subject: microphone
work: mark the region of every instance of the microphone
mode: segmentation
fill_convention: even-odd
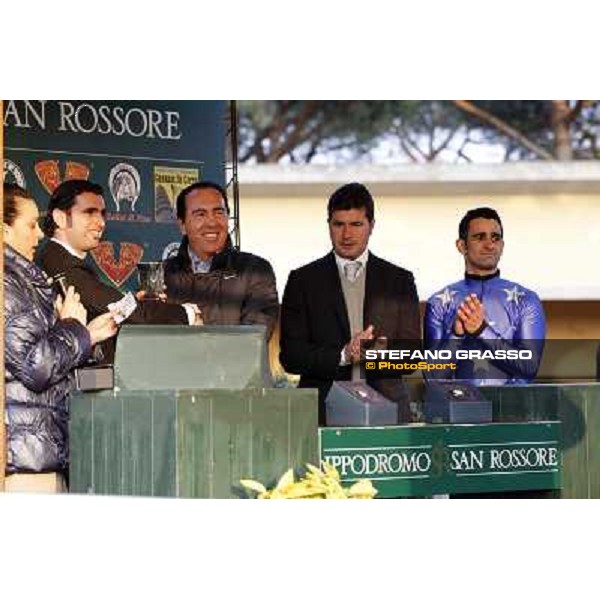
[[[48,277],[46,281],[49,286],[54,286],[56,291],[62,296],[63,300],[65,299],[67,292],[67,287],[66,282],[67,272],[66,271],[55,274],[57,275]],[[104,360],[104,352],[100,344],[96,344],[93,349],[90,357],[86,360],[85,365],[96,365]],[[99,311],[100,313],[105,312],[105,309]],[[80,372],[80,369],[75,370]]]
[[[61,295],[63,299],[65,298],[67,293],[66,280],[67,272],[60,272],[53,276],[47,278],[47,283],[51,286],[55,286],[55,290]]]

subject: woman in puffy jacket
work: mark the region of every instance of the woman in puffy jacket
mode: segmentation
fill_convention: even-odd
[[[7,459],[5,487],[6,491],[61,491],[65,489],[64,476],[68,467],[68,394],[74,386],[74,369],[90,357],[93,345],[116,334],[117,327],[109,312],[87,324],[86,312],[73,288],[68,289],[64,299],[58,298],[48,281],[46,274],[33,263],[35,248],[43,235],[38,225],[39,213],[35,202],[25,190],[13,184],[4,184],[4,213],[3,217],[4,251],[5,367],[5,383],[7,443]]]

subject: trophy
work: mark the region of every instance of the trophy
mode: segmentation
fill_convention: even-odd
[[[151,300],[159,300],[159,295],[164,293],[165,287],[163,266],[162,262],[141,262],[137,265],[139,289],[145,292],[144,299]]]

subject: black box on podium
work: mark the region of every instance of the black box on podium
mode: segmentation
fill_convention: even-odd
[[[482,397],[477,387],[466,382],[444,381],[428,381],[426,385],[424,405],[425,420],[429,423],[453,423],[460,424],[492,422],[492,403]]]
[[[328,426],[367,426],[394,425],[398,424],[398,405],[385,397],[363,381],[335,381],[332,386],[325,400],[326,410],[326,422]]]

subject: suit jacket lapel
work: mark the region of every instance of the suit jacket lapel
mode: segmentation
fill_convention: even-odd
[[[374,316],[371,314],[373,306],[376,300],[380,295],[383,288],[385,273],[382,273],[381,264],[378,258],[369,252],[366,275],[365,288],[365,297],[363,311],[363,322],[365,328],[372,324],[377,326],[379,319],[379,315]],[[374,323],[374,318],[378,322]]]
[[[324,258],[323,281],[323,286],[321,291],[324,301],[330,303],[334,306],[335,315],[342,332],[342,337],[346,342],[350,337],[350,328],[349,319],[345,302],[338,269],[333,252],[331,252]]]

